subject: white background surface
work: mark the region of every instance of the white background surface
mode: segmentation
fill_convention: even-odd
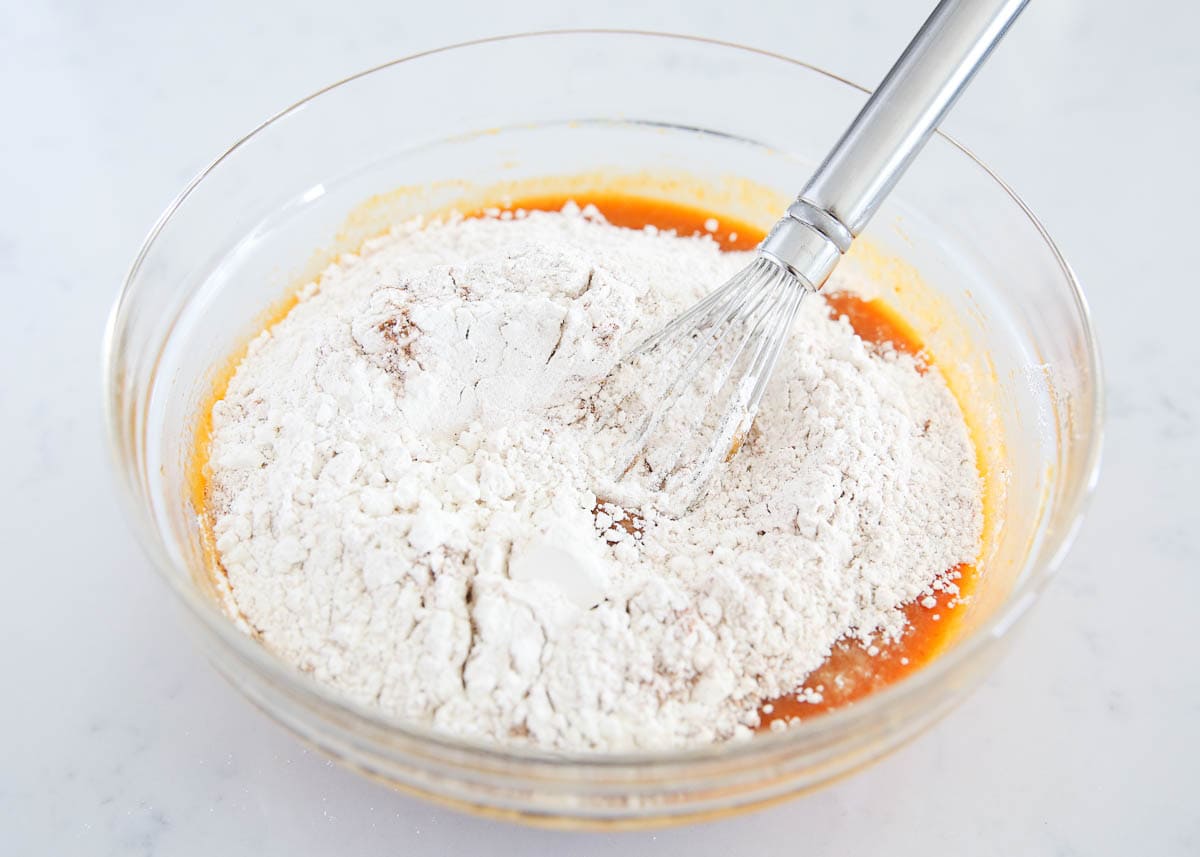
[[[1021,192],[1072,260],[1091,301],[1108,371],[1109,412],[1105,471],[1091,513],[1070,560],[1003,665],[976,695],[927,735],[870,770],[814,796],[748,817],[679,830],[606,836],[544,833],[456,815],[372,785],[310,753],[245,703],[202,661],[179,626],[179,609],[137,549],[116,505],[101,429],[98,362],[104,315],[145,232],[176,191],[215,154],[270,113],[328,82],[406,53],[496,32],[579,25],[655,28],[720,37],[786,52],[872,85],[921,21],[929,0],[732,2],[478,3],[295,4],[216,0],[181,10],[168,4],[7,2],[0,11],[0,535],[5,569],[0,637],[0,853],[17,855],[366,854],[770,854],[1175,855],[1200,853],[1200,685],[1196,625],[1200,610],[1200,338],[1196,259],[1197,142],[1200,119],[1199,7],[1191,3],[1036,0],[947,125]]]

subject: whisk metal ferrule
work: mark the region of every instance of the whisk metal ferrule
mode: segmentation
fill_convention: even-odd
[[[788,210],[786,215],[774,227],[758,248],[759,253],[775,261],[812,289],[818,290],[828,278],[851,243],[853,236],[834,216],[799,198]]]

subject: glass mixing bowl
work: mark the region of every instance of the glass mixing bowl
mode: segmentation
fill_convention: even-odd
[[[766,226],[863,102],[866,91],[796,60],[729,44],[660,34],[562,31],[485,40],[416,55],[349,78],[289,107],[238,142],[189,185],[156,224],[136,258],[113,311],[106,340],[105,394],[112,449],[137,531],[160,574],[178,595],[214,665],[249,699],[302,738],[348,765],[403,789],[461,807],[526,821],[569,826],[628,826],[708,817],[766,804],[820,785],[871,762],[932,724],[980,680],[1063,559],[1096,476],[1101,430],[1101,385],[1097,351],[1082,295],[1070,269],[1040,224],[1012,192],[962,147],[942,135],[932,140],[866,235],[878,252],[855,263],[889,267],[893,301],[913,317],[959,392],[980,406],[973,412],[992,474],[991,519],[980,586],[954,643],[926,668],[855,705],[750,741],[669,753],[556,754],[475,744],[390,719],[342,699],[279,660],[234,625],[217,601],[187,488],[197,418],[218,370],[263,323],[263,312],[332,253],[353,247],[389,219],[454,203],[486,185],[550,175],[577,176],[582,189],[643,181],[656,195],[690,201]],[[795,110],[765,109],[766,95],[785,96]],[[373,194],[409,186],[360,206]]]

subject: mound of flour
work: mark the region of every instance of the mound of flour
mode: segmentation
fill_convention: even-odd
[[[982,523],[980,482],[972,446],[956,402],[936,371],[921,373],[911,357],[866,345],[816,297],[806,301],[764,401],[752,440],[719,474],[702,504],[678,520],[659,512],[649,494],[636,509],[612,503],[611,454],[593,426],[597,391],[623,351],[747,263],[748,254],[722,254],[714,241],[612,227],[593,212],[573,209],[518,218],[404,224],[326,271],[287,318],[255,339],[213,415],[211,502],[217,547],[237,614],[267,647],[317,680],[383,712],[463,736],[561,749],[665,748],[749,735],[762,702],[796,690],[841,637],[896,636],[904,628],[900,605],[947,585],[943,573],[977,554]],[[854,289],[844,277],[831,288]]]

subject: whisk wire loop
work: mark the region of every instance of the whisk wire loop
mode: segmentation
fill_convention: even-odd
[[[759,256],[745,269],[629,353],[621,365],[635,368],[639,379],[650,386],[630,395],[645,406],[634,418],[636,430],[629,433],[616,458],[616,479],[626,478],[640,461],[654,488],[684,497],[688,508],[702,496],[703,488],[722,456],[737,450],[748,429],[807,287],[786,268],[767,256]],[[662,427],[668,414],[673,417],[667,430]],[[715,429],[712,442],[700,442]]]

